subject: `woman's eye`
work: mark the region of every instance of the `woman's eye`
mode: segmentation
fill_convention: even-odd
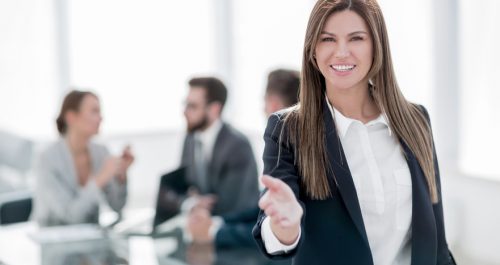
[[[335,41],[333,38],[329,37],[326,37],[321,40],[324,42],[330,42]]]
[[[358,36],[353,37],[351,40],[354,41],[358,41],[363,40],[363,38]]]

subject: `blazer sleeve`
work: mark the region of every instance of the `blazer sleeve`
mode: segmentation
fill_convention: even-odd
[[[221,227],[217,232],[215,238],[215,244],[218,249],[224,248],[245,247],[251,247],[255,248],[256,246],[255,242],[252,235],[252,229],[257,219],[259,213],[259,209],[256,205],[255,207],[245,210],[234,213],[232,213],[222,216],[224,223]]]
[[[69,186],[70,182],[66,181],[67,177],[64,173],[58,166],[58,162],[54,160],[50,153],[43,153],[40,157],[36,166],[37,182],[35,199],[36,219],[42,226],[80,223],[87,222],[89,218],[98,214],[99,197],[101,196],[101,191],[93,180],[89,180],[85,187],[78,189],[75,195],[73,187]]]
[[[244,210],[257,206],[259,196],[258,179],[258,174],[257,167],[253,151],[249,142],[245,137],[237,142],[240,142],[235,147],[231,157],[227,159],[227,165],[221,176],[219,176],[220,180],[219,187],[220,191],[232,191],[233,194],[226,197],[226,201],[234,200],[232,208],[234,210]]]
[[[432,138],[433,151],[433,156],[435,171],[436,182],[438,194],[438,202],[433,205],[434,214],[435,218],[437,231],[438,235],[438,256],[437,265],[457,265],[452,254],[448,247],[446,240],[445,231],[443,210],[443,206],[441,190],[440,172],[439,167],[436,151],[433,139]],[[428,112],[424,106],[420,106],[420,110],[421,110],[429,125],[431,128],[430,116]],[[432,134],[431,137],[433,138]]]
[[[123,208],[126,202],[127,196],[127,182],[121,183],[115,176],[107,185],[103,187],[103,191],[107,202],[111,209],[119,213]],[[102,146],[100,154],[101,152],[100,158],[101,162],[101,166],[99,169],[100,171],[104,163],[105,159],[107,159],[110,155],[109,151],[106,147]]]
[[[227,147],[221,154],[217,160],[222,164],[216,164],[219,162],[212,162],[220,169],[213,178],[218,180],[213,188],[218,198],[213,214],[218,215],[234,212],[250,208],[256,206],[259,198],[259,188],[257,166],[250,142],[242,136],[234,136],[226,142]]]
[[[260,211],[259,207],[255,204],[254,207],[240,211],[226,214],[221,216],[223,219],[225,223],[233,223],[250,222],[254,224],[255,224],[256,220]]]
[[[250,222],[246,222],[230,223],[225,223],[217,232],[215,238],[215,245],[217,249],[232,248],[239,248],[246,247],[255,248],[256,246],[255,242],[252,236],[252,229],[255,223],[256,222]]]
[[[283,123],[282,116],[279,114],[273,114],[269,119],[264,135],[265,146],[263,155],[264,169],[264,174],[280,179],[287,184],[291,188],[304,211],[301,222],[301,228],[304,232],[304,222],[306,213],[304,204],[300,199],[300,182],[297,168],[294,163],[294,156],[293,147],[287,144],[280,142],[280,136]],[[257,222],[254,227],[252,232],[259,248],[264,255],[272,259],[284,259],[294,257],[305,238],[305,232],[302,233],[297,246],[292,250],[288,252],[275,254],[271,255],[266,251],[263,240],[261,236],[261,225],[266,216],[266,214],[261,210],[258,217]],[[286,130],[283,134],[283,139],[287,139]],[[262,195],[266,192],[265,190]]]

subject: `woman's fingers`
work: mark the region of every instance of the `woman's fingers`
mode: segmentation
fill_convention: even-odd
[[[263,210],[264,212],[275,203],[272,199],[268,192],[266,192],[259,201],[259,208]]]
[[[287,216],[291,214],[290,212],[285,210],[287,208],[282,205],[281,204],[270,201],[271,202],[266,202],[265,207],[261,208],[264,213],[268,216],[270,217],[273,222],[278,222],[282,220],[287,220],[291,217]]]
[[[267,175],[263,175],[261,179],[263,184],[268,188],[268,192],[266,193],[270,193],[273,198],[273,199],[287,202],[291,202],[296,200],[295,196],[293,192],[289,186],[286,183],[279,179]]]
[[[264,210],[269,205],[273,202],[272,201],[269,196],[269,192],[266,192],[260,199],[258,204],[260,209]]]
[[[280,203],[277,203],[270,197],[268,192],[266,192],[259,202],[259,207],[264,211],[267,216],[274,217],[278,211],[277,210],[281,207]]]
[[[259,201],[259,207],[266,215],[270,217],[273,224],[279,227],[284,228],[296,226],[300,221],[303,211],[294,194],[290,187],[285,183],[279,179],[264,175],[261,179],[263,183],[268,189]]]
[[[271,205],[264,210],[264,211],[268,217],[275,218],[277,214],[277,212],[276,208],[272,205]]]
[[[286,228],[291,227],[293,226],[293,222],[290,219],[290,217],[282,213],[281,211],[273,209],[275,211],[271,217],[270,215],[271,221],[273,224],[282,228]]]
[[[261,178],[261,180],[265,187],[266,187],[271,191],[279,192],[282,188],[283,188],[281,184],[287,185],[280,180],[272,177],[268,175],[263,175]]]
[[[269,191],[267,191],[260,199],[258,204],[260,209],[261,209],[264,211],[268,208],[272,206],[275,207],[283,207],[284,205],[284,203],[279,201],[280,200],[276,200],[275,196],[276,196],[273,192]]]

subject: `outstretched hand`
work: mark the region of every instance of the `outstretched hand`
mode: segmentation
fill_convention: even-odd
[[[266,214],[270,218],[271,228],[276,237],[284,244],[289,245],[293,243],[297,239],[300,229],[300,224],[303,213],[303,209],[296,199],[295,195],[289,186],[281,180],[265,175],[260,178],[265,187],[268,189],[259,201],[259,206]]]

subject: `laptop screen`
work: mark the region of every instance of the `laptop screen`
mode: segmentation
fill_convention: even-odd
[[[186,167],[181,167],[173,171],[165,174],[161,176],[160,181],[160,185],[157,197],[155,217],[153,223],[153,230],[160,224],[171,218],[175,216],[180,212],[178,204],[176,200],[179,195],[186,194],[189,186],[186,180]]]

